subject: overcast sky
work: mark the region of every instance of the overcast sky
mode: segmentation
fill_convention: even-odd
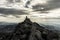
[[[51,11],[51,10],[54,10],[60,8],[60,0],[18,0],[16,1],[16,0],[2,0],[0,1],[0,13],[2,13],[2,14],[12,14],[13,16],[15,13],[17,16],[18,14],[21,15],[24,14],[24,15],[27,14],[27,13],[25,13],[25,11],[28,11],[28,12],[30,11],[31,12],[30,10],[33,10],[33,11],[40,11],[40,12],[44,12],[44,11]],[[48,12],[46,12],[47,14]],[[21,10],[22,10],[22,11]],[[21,12],[21,13],[20,12]],[[22,12],[23,12],[23,13]],[[19,13],[20,13],[20,14]],[[28,13],[29,14],[29,13]]]
[[[26,15],[27,16],[31,18],[32,17],[33,18],[37,18],[38,16],[38,20],[40,18],[46,18],[44,17],[48,18],[52,17],[50,18],[59,18],[60,16],[60,0],[0,0],[0,19],[1,21],[5,21],[9,19],[9,22],[13,21],[16,22],[20,20],[18,19],[22,19],[20,18],[24,19]],[[16,21],[14,21],[15,19]],[[13,18],[13,19],[12,20],[12,18]],[[17,19],[18,20],[16,20],[16,19]]]

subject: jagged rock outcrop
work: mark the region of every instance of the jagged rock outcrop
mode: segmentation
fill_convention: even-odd
[[[42,40],[40,29],[43,29],[43,27],[39,26],[40,25],[34,22],[30,22],[32,21],[30,19],[26,17],[27,18],[23,21],[25,22],[19,23],[16,27],[16,28],[14,32],[14,37],[19,36],[18,37],[18,39],[16,40],[20,39],[21,40]],[[39,28],[40,27],[42,28]],[[16,35],[17,36],[15,36],[15,35]],[[14,38],[14,40],[15,40],[15,39]]]
[[[46,29],[35,22],[33,22],[28,18],[26,16],[26,18],[23,22],[19,23],[18,24],[15,28],[15,29],[12,33],[8,34],[7,33],[5,34],[1,34],[0,36],[0,40],[54,40],[54,39],[58,40],[58,34],[48,30],[49,29]],[[54,35],[53,36],[53,34],[54,34]]]

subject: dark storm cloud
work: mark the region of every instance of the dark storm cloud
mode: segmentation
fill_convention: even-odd
[[[29,14],[23,10],[20,10],[12,9],[0,8],[0,14],[9,15],[22,15]]]
[[[37,11],[45,11],[55,9],[60,8],[60,0],[51,0],[47,2],[48,3],[44,5],[38,4],[33,6],[33,9]],[[41,9],[42,6],[44,9]]]
[[[14,3],[14,0],[7,0],[8,3]],[[15,0],[15,2],[20,2],[22,0]]]
[[[54,8],[60,8],[60,0],[53,0],[49,1],[49,2],[47,6],[53,9]]]

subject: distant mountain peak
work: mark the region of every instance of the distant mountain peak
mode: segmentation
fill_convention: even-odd
[[[32,23],[32,21],[26,16],[25,20],[22,22],[27,23]]]

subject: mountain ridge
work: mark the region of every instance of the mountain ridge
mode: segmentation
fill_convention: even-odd
[[[22,22],[17,24],[13,32],[9,33],[0,33],[0,40],[51,40],[55,39],[58,40],[59,38],[58,34],[59,35],[57,32],[54,32],[50,30],[46,29],[42,26],[35,22],[32,22],[29,18],[25,17],[27,18]]]

